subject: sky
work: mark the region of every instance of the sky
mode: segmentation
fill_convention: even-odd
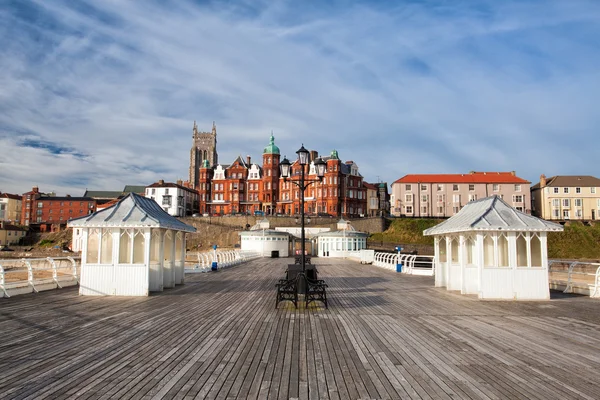
[[[219,162],[230,165],[239,155],[259,161],[272,131],[282,154],[292,160],[301,145],[327,156],[335,148],[343,161],[353,160],[367,182],[392,182],[409,173],[467,173],[471,171],[512,171],[535,184],[541,175],[600,175],[598,156],[600,117],[600,1],[594,0],[505,0],[307,1],[245,0],[237,1],[3,0],[0,9],[0,192],[21,194],[38,185],[41,191],[80,196],[87,190],[121,190],[125,184],[146,185],[159,181],[188,180],[193,121],[201,131],[210,131],[214,120],[217,125]]]

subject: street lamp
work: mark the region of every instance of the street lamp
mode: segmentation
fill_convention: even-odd
[[[301,167],[300,182],[292,180],[290,181],[300,189],[301,241],[301,258],[302,272],[306,277],[305,272],[306,268],[305,263],[305,232],[304,209],[304,192],[308,186],[314,183],[322,181],[325,172],[326,164],[320,157],[314,161],[317,177],[319,179],[305,179],[305,166],[308,165],[310,152],[302,146],[296,153],[298,156],[298,162]],[[284,159],[280,163],[280,171],[285,183],[290,176],[291,165],[288,159],[284,155]]]

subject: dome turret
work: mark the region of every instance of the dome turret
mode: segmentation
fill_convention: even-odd
[[[279,155],[280,153],[279,147],[274,144],[274,138],[273,133],[271,133],[269,145],[264,148],[264,150],[263,154],[275,154]]]

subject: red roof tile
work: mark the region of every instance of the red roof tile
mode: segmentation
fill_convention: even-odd
[[[409,174],[395,181],[394,183],[499,183],[530,184],[530,182],[517,176],[512,172],[470,172],[472,173],[460,174]]]

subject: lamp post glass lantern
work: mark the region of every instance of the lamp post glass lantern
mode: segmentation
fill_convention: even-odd
[[[301,258],[302,272],[304,275],[306,270],[305,257],[305,217],[304,192],[308,186],[314,183],[322,181],[325,171],[325,163],[320,157],[314,161],[317,177],[317,179],[305,179],[305,170],[306,166],[309,162],[309,151],[302,146],[296,153],[298,154],[298,163],[300,166],[300,180],[291,180],[291,183],[297,186],[300,192],[300,204],[301,234]],[[280,163],[280,173],[286,183],[289,177],[290,179],[291,165],[288,159],[284,155],[284,159]]]

